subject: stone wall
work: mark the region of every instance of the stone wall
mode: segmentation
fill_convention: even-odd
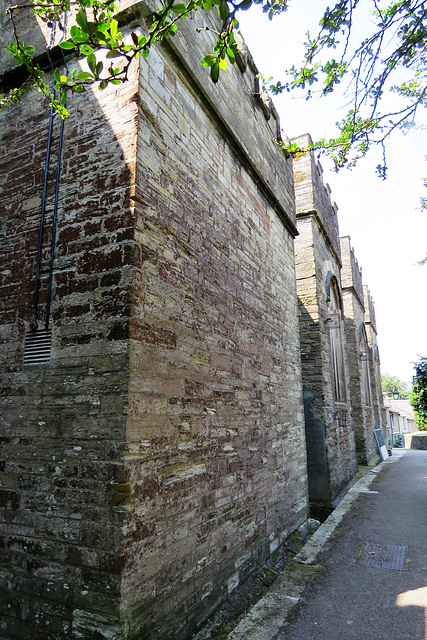
[[[340,272],[341,266],[337,214],[337,209],[330,199],[321,177],[321,171],[311,152],[297,154],[294,158],[294,170],[298,236],[295,241],[297,287],[298,292],[302,367],[304,391],[305,417],[310,501],[314,508],[321,507],[329,508],[336,496],[357,471],[357,466],[351,409],[347,392],[349,388],[348,359],[343,326],[341,285]],[[335,398],[334,391],[332,353],[331,348],[332,330],[342,345],[342,374],[343,398]],[[338,308],[332,319],[330,311],[332,295],[331,286],[336,287],[338,298]],[[307,135],[293,141],[302,147],[310,140]]]
[[[128,352],[134,234],[130,196],[135,174],[137,107],[129,98],[137,89],[137,75],[132,76],[128,85],[100,94],[89,93],[70,102],[71,117],[65,128],[55,259],[53,267],[52,327],[52,352],[49,364],[24,365],[24,343],[32,315],[43,178],[48,130],[48,109],[34,92],[0,115],[1,143],[2,234],[0,238],[1,260],[2,415],[1,566],[2,638],[87,638],[88,619],[102,614],[112,627],[119,614],[121,579],[121,485],[124,475],[123,457],[128,399],[129,357]],[[39,328],[44,329],[59,123],[55,117],[42,254],[38,309]]]
[[[329,185],[323,181],[323,170],[320,163],[316,161],[313,153],[299,153],[294,156],[294,167],[295,195],[297,203],[297,210],[299,214],[306,213],[311,213],[317,216],[325,242],[329,244],[331,250],[335,255],[335,259],[339,264],[341,259],[337,210],[338,206],[331,200],[331,191]],[[291,140],[302,149],[306,149],[312,140],[309,134],[304,134]]]
[[[175,639],[187,637],[258,565],[266,560],[307,515],[307,483],[293,242],[295,223],[292,164],[277,146],[279,123],[272,105],[257,93],[255,68],[247,52],[217,87],[199,62],[210,35],[203,31],[193,60],[188,51],[188,41],[195,37],[193,21],[172,44],[152,52],[123,86],[73,97],[69,104],[71,116],[65,127],[52,298],[52,355],[48,364],[24,366],[24,342],[31,318],[48,119],[47,109],[33,93],[1,115],[3,212],[0,242],[2,266],[1,332],[5,357],[2,384],[1,597],[3,611],[1,634],[4,639],[126,638]],[[40,328],[45,318],[55,168],[51,162],[38,310]],[[141,6],[127,17],[136,29]],[[60,121],[56,118],[53,153],[55,159]]]
[[[380,371],[373,371],[374,351],[369,341],[367,326],[365,322],[365,312],[364,291],[361,272],[348,236],[341,238],[341,254],[343,258],[342,280],[343,284],[344,302],[345,326],[348,349],[350,380],[350,392],[358,457],[361,463],[368,463],[378,454],[373,433],[374,429],[381,428],[381,422],[378,422],[379,408],[379,401],[376,380]]]
[[[427,433],[421,433],[414,433],[404,434],[404,438],[405,448],[408,449],[423,450],[427,450]]]
[[[340,238],[342,265],[341,278],[343,290],[352,290],[352,294],[356,297],[358,305],[364,309],[364,291],[362,279],[362,270],[359,265],[354,252],[351,246],[351,241],[349,236],[344,236]]]
[[[383,397],[380,363],[380,356],[378,344],[377,329],[374,301],[367,286],[365,284],[364,291],[365,321],[369,348],[371,385],[371,389],[373,404],[374,419],[375,429],[383,429],[384,438],[386,438],[386,418]]]
[[[136,638],[177,638],[185,637],[285,539],[307,514],[305,445],[302,421],[300,363],[292,233],[293,216],[292,165],[274,144],[278,132],[273,118],[267,121],[254,96],[255,73],[249,66],[243,75],[237,67],[215,88],[203,68],[194,62],[192,76],[182,75],[182,66],[188,61],[182,45],[190,36],[184,29],[181,40],[174,41],[174,52],[159,49],[142,65],[139,96],[140,114],[137,169],[136,243],[140,260],[134,271],[134,301],[131,328],[130,400],[127,429],[128,451],[126,460],[131,489],[131,505],[128,522],[122,600],[123,611]]]

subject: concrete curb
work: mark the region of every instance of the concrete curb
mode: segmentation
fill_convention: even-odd
[[[279,630],[285,623],[289,614],[299,602],[304,591],[315,570],[312,566],[320,552],[356,499],[362,493],[377,493],[368,489],[377,475],[385,466],[399,461],[406,451],[393,452],[392,457],[373,468],[352,487],[329,517],[316,531],[295,557],[295,561],[277,579],[267,593],[256,603],[233,631],[228,635],[227,640],[272,640]]]

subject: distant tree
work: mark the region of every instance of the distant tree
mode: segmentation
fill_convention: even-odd
[[[410,403],[415,412],[415,422],[419,430],[427,430],[427,357],[425,356],[420,358],[419,362],[415,363],[415,368],[416,374],[413,378],[413,386],[410,395]]]
[[[409,395],[409,385],[404,381],[400,380],[397,376],[393,376],[386,373],[381,375],[383,392],[393,398],[397,393],[399,395],[399,399],[408,399]]]

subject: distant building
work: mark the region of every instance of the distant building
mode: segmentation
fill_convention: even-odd
[[[384,395],[384,406],[386,414],[387,428],[387,434],[389,446],[394,446],[396,443],[403,444],[403,435],[410,433],[417,432],[418,430],[415,423],[414,412],[408,400],[397,400],[391,399],[388,395]]]

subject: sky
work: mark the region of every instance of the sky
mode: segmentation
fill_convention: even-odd
[[[427,255],[427,213],[420,210],[420,197],[427,194],[423,181],[427,174],[427,130],[413,130],[405,135],[399,132],[395,133],[387,144],[388,179],[383,181],[376,176],[375,168],[382,158],[375,152],[371,152],[351,171],[344,169],[335,174],[330,160],[324,156],[320,158],[324,180],[331,188],[331,198],[338,204],[340,236],[348,235],[362,271],[363,283],[369,287],[375,306],[382,373],[394,375],[410,383],[414,374],[413,363],[427,354],[427,264],[421,267],[416,263]],[[292,0],[287,12],[270,21],[256,6],[238,15],[241,31],[259,70],[265,78],[286,79],[283,71],[302,59],[304,41],[307,30],[315,34],[322,7],[328,4],[322,0]],[[333,137],[336,131],[334,123],[343,118],[347,110],[343,105],[343,95],[306,100],[293,94],[287,93],[272,98],[280,117],[282,131],[290,138],[308,132],[314,138]],[[372,0],[363,0],[363,24],[356,26],[355,37],[365,32]]]

